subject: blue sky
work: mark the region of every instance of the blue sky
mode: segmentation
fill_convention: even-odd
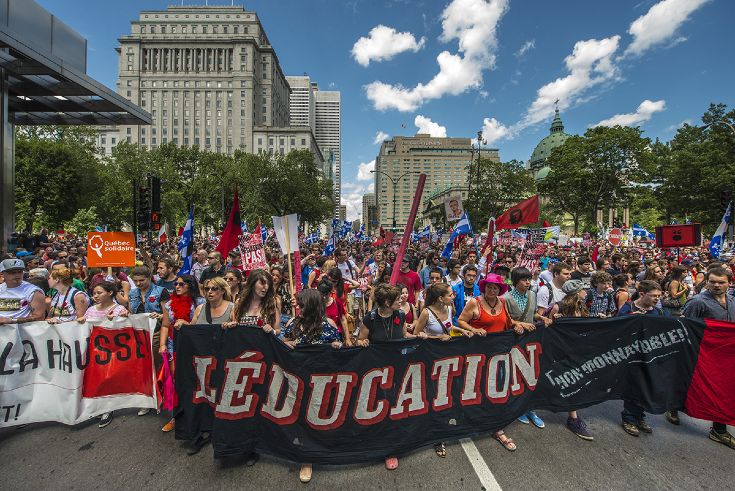
[[[322,88],[342,91],[343,202],[348,204],[350,219],[359,217],[362,194],[370,188],[370,166],[379,148],[376,135],[413,135],[420,128],[440,136],[473,137],[482,129],[489,145],[500,149],[501,160],[527,160],[538,140],[547,134],[556,98],[568,133],[581,133],[596,123],[640,125],[648,137],[669,140],[683,122],[696,123],[711,101],[733,105],[732,83],[735,79],[734,46],[730,25],[735,16],[735,2],[730,0],[554,1],[542,0],[354,0],[256,0],[244,2],[245,9],[257,12],[287,74],[308,73]],[[130,21],[137,18],[140,10],[165,9],[174,0],[38,0],[45,7],[88,38],[88,73],[112,88],[117,76],[116,38],[130,32]],[[185,0],[186,5],[203,4]]]

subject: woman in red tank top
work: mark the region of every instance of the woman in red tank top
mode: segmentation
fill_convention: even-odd
[[[517,334],[521,334],[524,330],[533,330],[535,325],[513,320],[508,313],[504,300],[499,296],[505,293],[508,289],[501,276],[496,274],[489,274],[479,282],[480,295],[467,303],[458,319],[459,327],[482,336],[491,333],[502,332],[506,330],[513,329]],[[508,451],[515,451],[517,447],[512,440],[504,432],[500,430],[493,435]]]

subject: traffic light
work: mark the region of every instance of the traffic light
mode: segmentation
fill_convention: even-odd
[[[158,211],[151,211],[150,216],[150,229],[153,231],[159,231],[161,227],[161,213]]]
[[[720,197],[721,211],[723,214],[726,212],[729,205],[733,198],[733,192],[728,190],[724,190],[726,191],[721,191]]]
[[[141,185],[138,189],[138,214],[137,218],[140,231],[150,230],[151,200],[150,188]]]
[[[160,178],[153,176],[149,176],[149,187],[151,191],[151,210],[159,212],[161,211],[161,182]]]

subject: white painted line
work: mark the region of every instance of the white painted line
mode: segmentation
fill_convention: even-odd
[[[492,472],[487,465],[473,441],[468,438],[460,439],[461,445],[471,464],[485,491],[503,491]]]

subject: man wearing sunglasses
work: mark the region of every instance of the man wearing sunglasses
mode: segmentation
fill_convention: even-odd
[[[212,251],[207,255],[209,265],[202,273],[200,279],[200,284],[205,284],[207,280],[217,277],[224,277],[225,272],[225,268],[222,261],[222,256],[220,252],[216,251]]]

